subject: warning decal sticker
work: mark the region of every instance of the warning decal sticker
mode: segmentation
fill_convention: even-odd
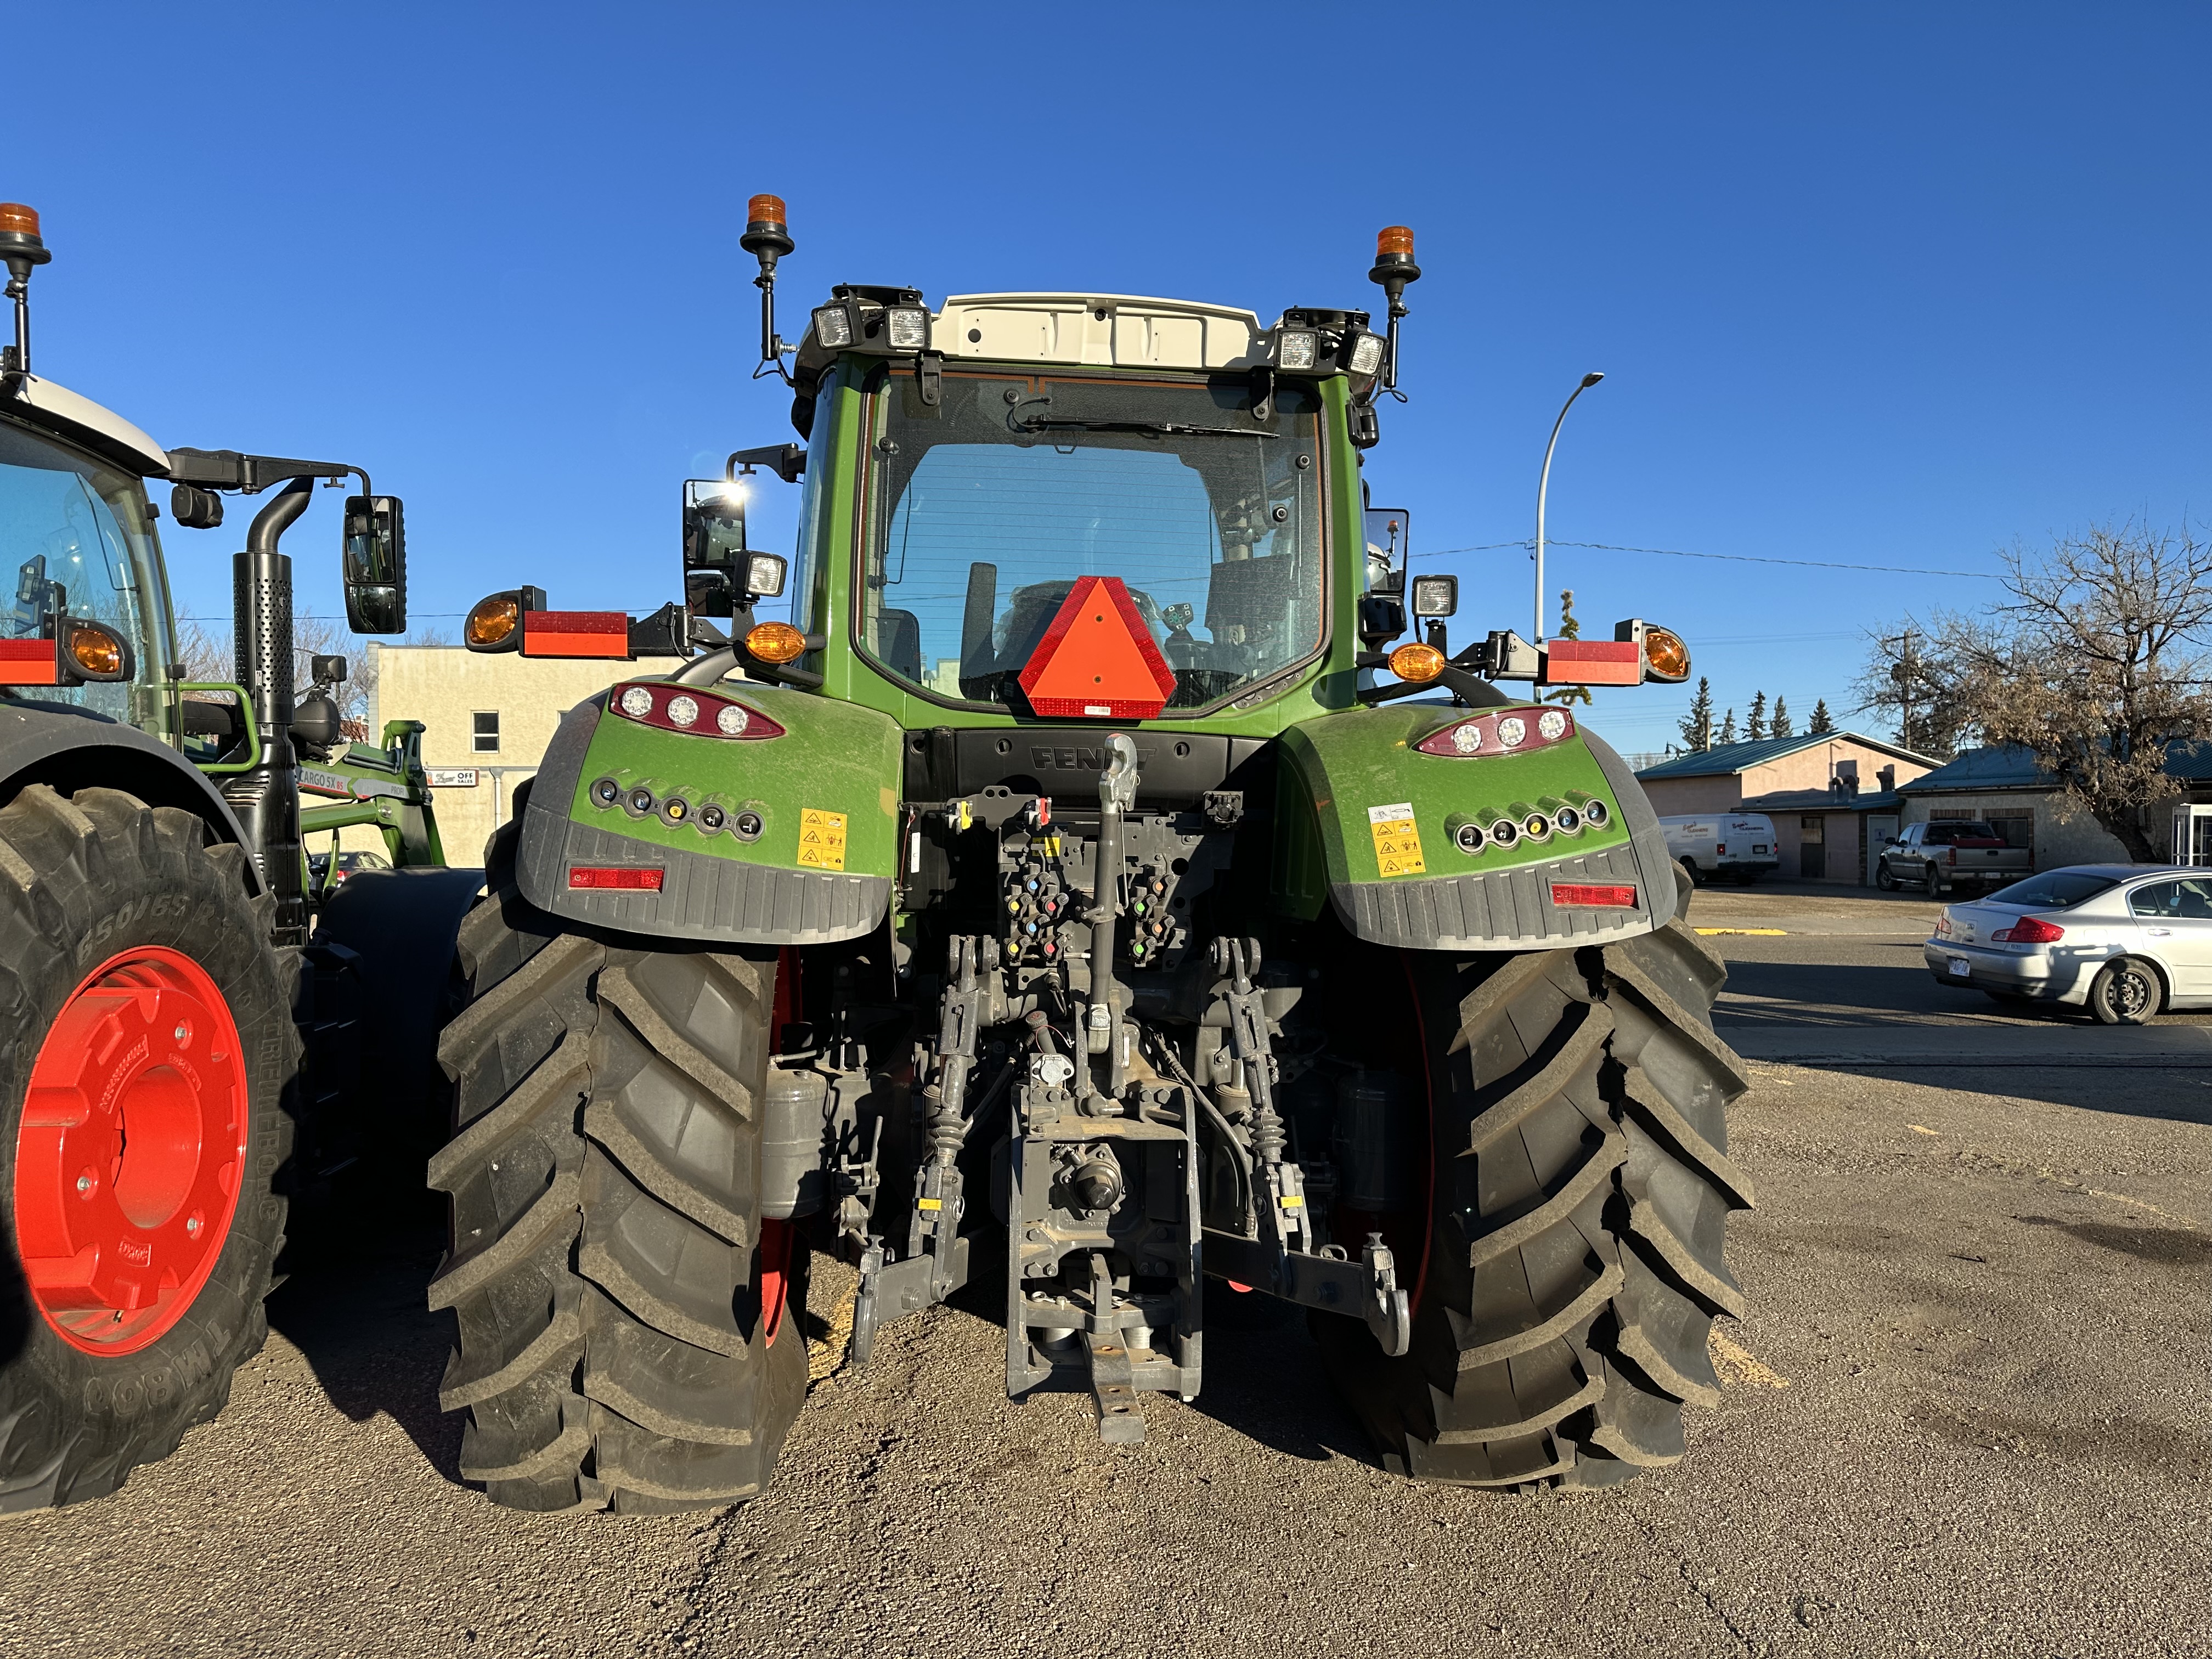
[[[1408,802],[1369,807],[1368,814],[1381,876],[1387,878],[1426,873],[1413,808]]]
[[[847,815],[811,808],[801,809],[798,860],[799,866],[829,871],[844,871],[846,860]]]

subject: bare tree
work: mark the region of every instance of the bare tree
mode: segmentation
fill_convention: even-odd
[[[1964,700],[1965,671],[1955,655],[1953,618],[1940,614],[1926,625],[1909,617],[1893,632],[1870,634],[1869,656],[1852,688],[1859,711],[1880,710],[1891,714],[1894,739],[1907,749],[1945,761],[1954,757],[1963,739],[1970,736],[1975,721]]]
[[[2204,646],[2212,616],[2212,548],[2189,535],[2131,524],[2093,527],[2032,562],[2017,549],[2006,555],[2008,594],[1984,627],[1959,629],[1955,648],[1968,673],[1966,696],[1987,740],[2025,746],[2063,788],[2060,809],[2087,811],[2141,863],[2157,858],[2144,826],[2148,809],[2181,789],[2166,766],[2170,744],[2203,738],[2212,727]]]
[[[2166,769],[2169,747],[2212,732],[2206,647],[2212,627],[2212,548],[2188,534],[2130,523],[2092,527],[2035,556],[2016,548],[2003,554],[2005,597],[1978,617],[1941,617],[1923,659],[1941,665],[1943,691],[1961,726],[1989,744],[2020,745],[2059,784],[2059,815],[2086,813],[2122,843],[2131,860],[2150,863],[2158,856],[2145,827],[2149,809],[2182,787]]]

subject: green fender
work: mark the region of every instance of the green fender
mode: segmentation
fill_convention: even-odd
[[[726,682],[696,696],[727,698],[783,728],[781,735],[737,739],[656,728],[611,712],[608,702],[623,687],[597,694],[567,714],[526,795],[518,859],[518,884],[532,904],[570,920],[632,932],[706,941],[777,945],[824,943],[860,936],[880,926],[887,912],[896,866],[901,730],[887,714],[817,695],[753,682]],[[642,872],[659,889],[579,885],[608,878],[577,872]],[[603,781],[612,784],[612,803],[599,799]]]
[[[1675,908],[1674,875],[1656,817],[1634,775],[1610,748],[1567,716],[1570,731],[1559,740],[1508,751],[1493,741],[1474,756],[1422,754],[1414,746],[1437,729],[1476,718],[1518,716],[1531,738],[1543,714],[1565,711],[1502,702],[1496,708],[1467,708],[1412,702],[1330,714],[1290,726],[1281,738],[1275,895],[1281,909],[1310,919],[1328,902],[1357,938],[1403,948],[1520,951],[1626,938],[1662,924]],[[1501,818],[1520,823],[1538,812],[1554,823],[1563,805],[1587,821],[1577,831],[1502,845],[1487,832]],[[1476,851],[1464,851],[1455,836],[1463,821],[1482,830]],[[1628,902],[1595,903],[1570,889],[1595,887]]]

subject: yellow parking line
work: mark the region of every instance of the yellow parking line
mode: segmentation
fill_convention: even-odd
[[[1698,927],[1692,930],[1699,935],[1786,936],[1786,929],[1753,927],[1744,928]]]

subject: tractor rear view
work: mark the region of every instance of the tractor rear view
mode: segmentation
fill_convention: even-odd
[[[404,629],[399,501],[375,495],[356,467],[219,452],[164,451],[132,424],[29,370],[27,281],[49,255],[30,209],[0,204],[0,246],[15,309],[15,340],[0,363],[0,562],[14,572],[13,611],[0,621],[0,1513],[99,1496],[222,1408],[236,1366],[258,1348],[289,1202],[314,1196],[344,1158],[341,1141],[379,1139],[341,1112],[390,957],[429,951],[441,981],[456,921],[476,889],[476,872],[413,872],[386,905],[369,894],[333,896],[317,944],[301,844],[302,763],[343,786],[348,804],[309,811],[386,823],[398,863],[435,861],[435,832],[405,729],[387,749],[344,742],[330,690],[343,659],[319,659],[308,696],[295,695],[289,558],[277,545],[319,480],[363,479],[346,513],[347,599],[356,632]],[[236,679],[204,687],[184,681],[149,478],[173,480],[173,515],[190,527],[221,522],[221,494],[279,487],[234,560]],[[376,960],[343,942],[349,928],[405,944]]]
[[[684,598],[646,618],[556,611],[531,586],[490,595],[466,624],[472,648],[557,656],[688,655],[674,674],[623,679],[568,714],[460,935],[470,999],[441,1046],[455,1088],[454,1134],[429,1171],[453,1204],[453,1249],[430,1293],[459,1326],[443,1403],[469,1414],[461,1465],[503,1504],[655,1511],[722,1504],[760,1491],[804,1395],[806,1264],[818,1250],[857,1269],[851,1363],[866,1365],[880,1330],[977,1283],[1004,1316],[1007,1394],[1085,1395],[1107,1441],[1143,1439],[1146,1393],[1199,1394],[1210,1310],[1303,1308],[1332,1372],[1390,1466],[1414,1478],[1496,1486],[1608,1486],[1683,1455],[1682,1407],[1715,1402],[1708,1327],[1742,1305],[1723,1253],[1725,1219],[1750,1194],[1726,1154],[1726,1108],[1744,1081],[1708,1018],[1722,964],[1679,922],[1673,866],[1646,798],[1613,749],[1537,687],[1680,680],[1690,659],[1678,635],[1633,619],[1605,641],[1447,640],[1453,580],[1408,575],[1407,515],[1371,506],[1361,472],[1396,374],[1412,233],[1385,230],[1373,270],[1389,312],[1298,307],[1270,325],[1230,307],[1077,293],[924,297],[896,287],[837,286],[792,349],[774,331],[775,267],[793,249],[781,201],[760,197],[743,240],[761,262],[764,362],[790,382],[799,442],[740,451],[684,495]],[[805,485],[793,558],[747,545],[744,498],[769,473]],[[789,592],[790,620],[758,620],[757,602]]]

